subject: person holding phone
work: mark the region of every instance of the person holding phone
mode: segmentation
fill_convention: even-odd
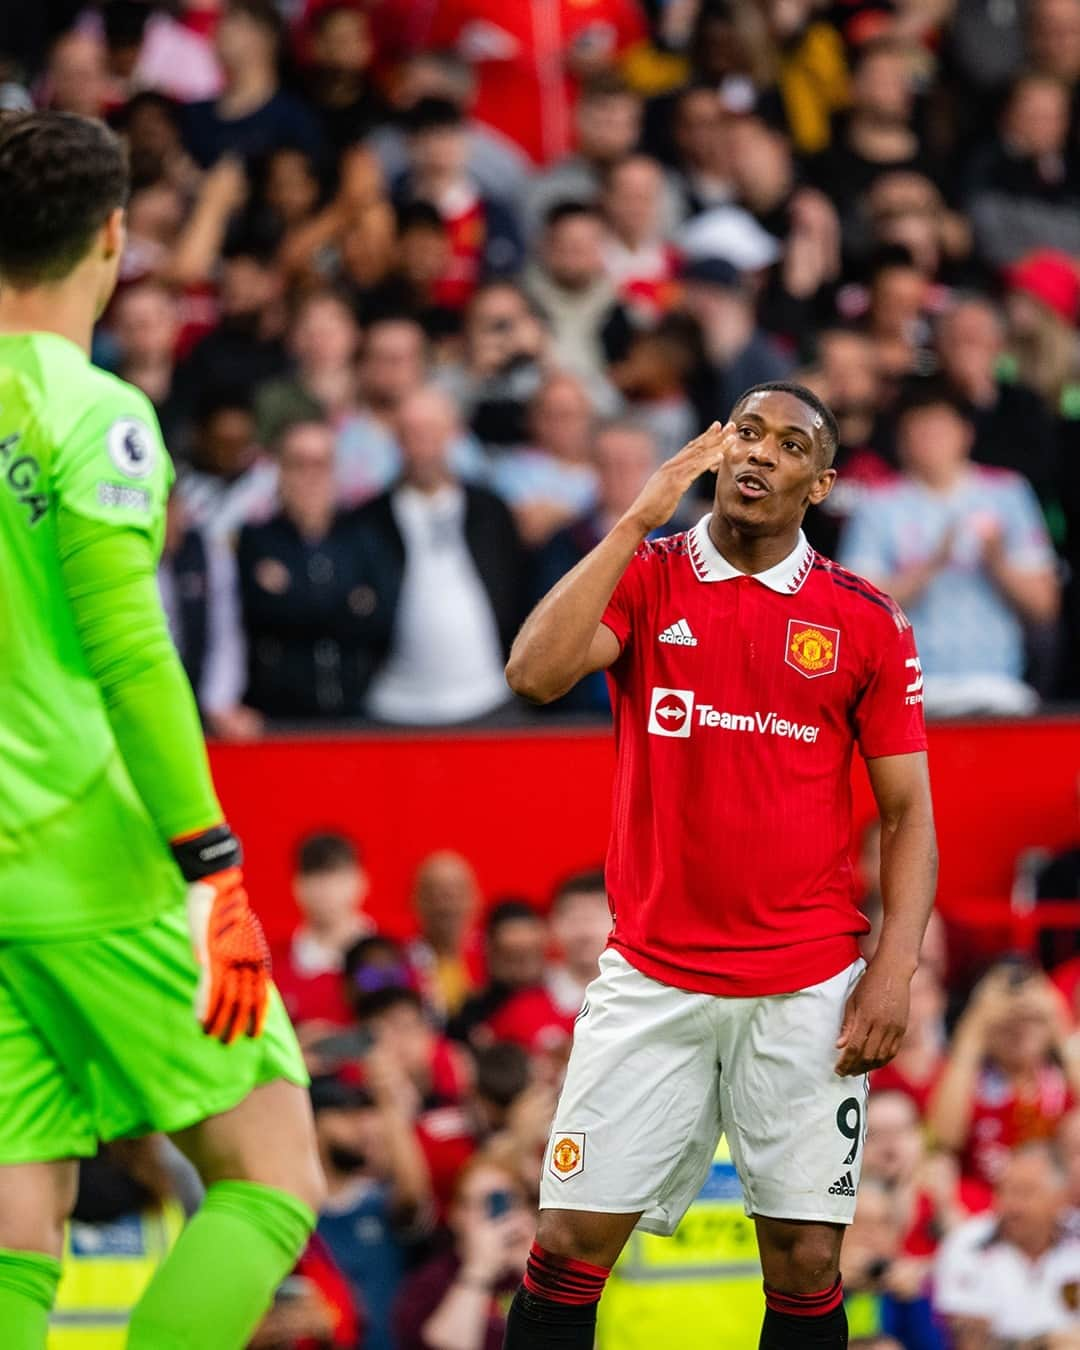
[[[535,1225],[535,1211],[524,1189],[513,1159],[492,1148],[475,1156],[461,1172],[447,1218],[453,1247],[436,1255],[405,1282],[398,1297],[395,1324],[398,1350],[500,1350],[505,1332],[505,1310],[525,1268]]]

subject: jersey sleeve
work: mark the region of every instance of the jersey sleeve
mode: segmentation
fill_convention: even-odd
[[[622,649],[625,649],[640,618],[644,592],[645,572],[647,567],[648,545],[642,545],[634,555],[619,581],[602,616],[601,622],[615,634]]]
[[[923,676],[911,626],[899,609],[895,607],[889,627],[876,634],[872,645],[871,670],[855,710],[855,730],[862,754],[866,759],[924,751],[927,747],[923,702]]]
[[[52,490],[57,507],[105,525],[132,528],[146,533],[157,546],[163,530],[165,505],[175,475],[151,404],[140,391],[119,382],[111,389],[107,385],[72,429],[65,433],[54,458]]]
[[[165,841],[203,830],[221,821],[222,813],[214,791],[198,714],[192,692],[169,634],[156,587],[156,552],[151,540],[141,529],[116,529],[62,506],[56,515],[61,574],[87,664],[100,689],[115,739],[135,788]]]

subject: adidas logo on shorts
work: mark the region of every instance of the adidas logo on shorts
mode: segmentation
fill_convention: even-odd
[[[856,1194],[852,1175],[850,1171],[835,1182],[828,1189],[828,1194],[849,1197],[853,1198]]]
[[[660,643],[671,645],[694,646],[698,645],[698,640],[693,634],[684,617],[667,628],[657,637]]]

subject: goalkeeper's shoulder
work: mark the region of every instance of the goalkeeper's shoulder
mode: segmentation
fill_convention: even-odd
[[[159,516],[174,478],[174,469],[165,447],[154,407],[143,392],[117,376],[93,366],[86,366],[76,388],[63,393],[69,425],[56,429],[56,454],[53,467],[53,489],[61,503],[80,513],[108,523],[148,524]]]

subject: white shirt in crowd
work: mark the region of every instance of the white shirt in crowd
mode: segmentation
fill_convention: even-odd
[[[484,716],[509,700],[500,640],[492,607],[464,537],[465,493],[459,485],[449,485],[430,495],[406,485],[393,494],[392,509],[405,544],[405,568],[389,657],[372,682],[368,697],[368,714],[380,721],[412,725],[443,725]]]
[[[989,1214],[975,1217],[955,1230],[941,1247],[935,1270],[934,1308],[947,1317],[969,1318],[986,1322],[991,1335],[1005,1341],[1025,1341],[1069,1328],[1080,1328],[1080,1240],[1064,1229],[1055,1245],[1034,1262],[1013,1245],[996,1237],[996,1216]]]

